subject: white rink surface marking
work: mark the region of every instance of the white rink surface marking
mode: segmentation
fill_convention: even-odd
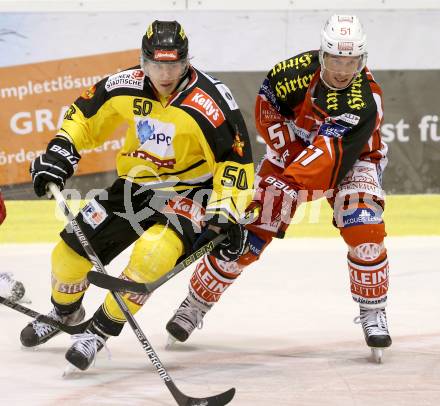
[[[371,406],[424,406],[440,404],[440,237],[400,237],[387,239],[391,270],[388,316],[394,345],[385,352],[383,365],[373,364],[360,327],[351,321],[358,313],[357,305],[351,300],[344,242],[339,239],[290,239],[272,244],[261,260],[246,271],[224,296],[219,304],[206,316],[203,330],[195,332],[187,344],[179,344],[171,351],[165,351],[166,338],[165,324],[186,294],[190,272],[186,270],[158,290],[136,317],[158,355],[179,388],[189,396],[209,396],[236,386],[237,393],[231,404],[241,406]],[[130,328],[126,326],[121,336],[108,342],[113,359],[108,361],[104,350],[100,353],[95,366],[88,371],[63,379],[62,374],[65,365],[64,354],[71,340],[65,333],[36,349],[22,349],[18,338],[21,328],[31,319],[8,308],[0,306],[0,384],[1,404],[38,406],[73,405],[139,405],[148,406],[175,405],[174,401],[145,354]],[[24,282],[32,304],[25,305],[44,313],[50,308],[50,244],[4,244],[0,246],[1,270],[14,272],[15,276]],[[91,286],[84,302],[89,318],[99,305],[105,293]],[[130,251],[126,251],[107,268],[116,276],[127,261]]]

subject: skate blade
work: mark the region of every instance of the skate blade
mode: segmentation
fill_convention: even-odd
[[[71,364],[68,364],[64,369],[62,374],[62,378],[64,379],[68,379],[75,376],[76,375],[81,373],[82,371]]]
[[[167,342],[165,346],[165,350],[171,350],[175,348],[175,345],[177,341],[175,338],[170,335],[168,335]]]
[[[384,352],[383,348],[371,348],[372,357],[376,363],[381,364],[383,360],[383,352]]]

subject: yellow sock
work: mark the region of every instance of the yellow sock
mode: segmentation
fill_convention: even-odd
[[[62,239],[55,247],[52,253],[52,296],[57,303],[66,305],[76,302],[83,295],[89,284],[86,276],[92,267],[92,263],[72,250]]]

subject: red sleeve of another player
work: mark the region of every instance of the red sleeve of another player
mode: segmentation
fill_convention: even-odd
[[[275,151],[278,152],[282,151],[284,147],[290,143],[291,141],[289,130],[285,122],[286,120],[273,106],[265,97],[260,94],[258,94],[256,99],[255,112],[256,127],[259,133],[263,138],[268,146]]]
[[[285,170],[283,174],[286,178],[291,179],[293,184],[297,185],[300,189],[312,191],[317,190],[323,191],[334,188],[339,168],[341,164],[342,152],[342,144],[340,138],[334,138],[318,136],[313,143],[303,150]]]
[[[6,217],[6,208],[1,192],[0,193],[0,224],[2,224]]]

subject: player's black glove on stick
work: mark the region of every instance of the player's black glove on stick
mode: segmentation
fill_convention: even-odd
[[[30,172],[32,176],[33,185],[36,195],[40,197],[46,194],[46,188],[48,183],[52,182],[56,184],[60,190],[64,189],[66,180],[72,176],[76,169],[79,161],[81,157],[72,143],[64,137],[57,136],[49,142],[46,152],[34,159],[31,164],[30,168]]]
[[[240,224],[229,222],[225,222],[223,217],[215,216],[205,222],[205,227],[193,246],[193,250],[195,251],[215,238],[219,233],[227,233],[227,238],[213,249],[210,254],[219,259],[228,262],[237,260],[244,252],[246,248],[248,239],[248,232],[242,224]]]

